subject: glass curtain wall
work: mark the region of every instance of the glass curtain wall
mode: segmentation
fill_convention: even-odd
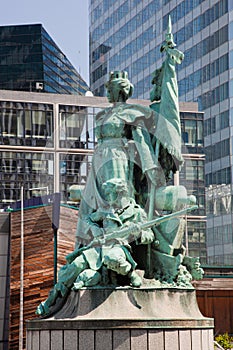
[[[65,105],[59,105],[59,147],[61,148],[61,152],[59,160],[60,164],[60,184],[62,196],[62,200],[66,202],[70,202],[69,197],[69,187],[75,184],[85,185],[91,165],[92,151],[94,150],[95,142],[95,115],[101,110],[98,108],[77,106]],[[78,151],[74,154],[74,149]],[[71,204],[75,205],[77,204],[73,203]]]
[[[180,111],[182,140],[182,152],[184,155],[185,162],[180,171],[180,184],[184,186],[187,190],[188,195],[195,195],[197,199],[198,209],[188,214],[186,237],[188,241],[186,245],[188,248],[188,254],[191,256],[199,256],[202,264],[207,263],[206,238],[206,217],[205,194],[205,170],[204,172],[205,159],[203,143],[203,120],[204,116],[203,113],[181,112]]]
[[[41,24],[32,24],[30,25],[22,25],[0,26],[0,89],[28,91],[35,91],[63,94],[76,94],[83,95],[89,90],[88,86],[81,76],[65,55],[59,48]]]
[[[1,151],[0,154],[0,199],[1,207],[8,205],[20,200],[20,189],[23,185],[25,192],[25,198],[30,198],[33,194],[29,189],[36,188],[47,188],[48,193],[53,193],[54,181],[54,157],[52,153],[40,152],[19,152]]]
[[[85,185],[90,168],[92,155],[95,144],[95,132],[94,128],[95,122],[95,116],[100,110],[99,108],[74,105],[68,105],[58,104],[55,108],[53,104],[21,102],[16,102],[0,101],[0,143],[3,147],[0,153],[0,207],[3,208],[10,205],[16,201],[20,200],[20,189],[23,185],[26,198],[45,194],[39,190],[30,191],[34,188],[45,188],[45,193],[53,194],[55,186],[58,182],[62,198],[62,202],[66,203],[69,202],[69,187],[72,185]],[[55,118],[58,122],[58,128],[55,129]]]
[[[10,145],[33,146],[53,146],[53,106],[48,104],[25,103],[15,102],[6,102],[2,101],[0,104],[0,144]]]

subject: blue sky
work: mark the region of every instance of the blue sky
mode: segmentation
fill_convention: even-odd
[[[88,0],[6,0],[1,1],[0,20],[0,25],[26,24],[33,23],[42,23],[44,27],[60,48],[71,62],[81,74],[84,79],[89,83],[88,42]]]

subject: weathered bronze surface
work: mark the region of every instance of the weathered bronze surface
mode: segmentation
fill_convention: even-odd
[[[172,175],[182,166],[180,121],[179,114],[178,91],[175,66],[183,61],[184,54],[175,48],[169,19],[168,31],[161,49],[166,55],[163,65],[154,72],[152,83],[154,87],[151,93],[151,108],[125,103],[133,92],[133,86],[128,79],[127,71],[111,72],[106,86],[108,99],[114,105],[96,114],[96,128],[97,144],[93,157],[92,166],[84,190],[77,189],[80,202],[76,250],[67,256],[67,264],[60,269],[58,276],[58,282],[51,291],[46,301],[41,303],[37,309],[37,314],[46,317],[58,311],[64,303],[71,290],[76,291],[84,287],[102,286],[114,288],[119,286],[167,288],[192,289],[191,279],[201,279],[203,274],[198,258],[186,257],[183,242],[185,223],[183,217],[187,211],[196,208],[196,200],[194,196],[188,196],[185,187],[171,185]]]

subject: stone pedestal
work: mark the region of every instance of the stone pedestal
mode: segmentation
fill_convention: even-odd
[[[71,350],[75,349],[84,350],[176,350],[213,350],[213,319],[203,317],[199,310],[196,300],[195,290],[142,288],[138,289],[126,288],[109,289],[105,288],[93,288],[89,289],[83,289],[77,292],[71,292],[64,307],[52,318],[27,321],[27,350]]]

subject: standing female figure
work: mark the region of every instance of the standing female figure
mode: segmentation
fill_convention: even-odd
[[[163,172],[155,157],[148,128],[154,123],[154,112],[149,108],[139,105],[132,104],[132,105],[126,103],[127,99],[132,96],[133,86],[128,79],[127,72],[114,71],[110,73],[110,79],[106,84],[108,101],[114,104],[113,106],[105,109],[96,115],[96,129],[97,145],[93,156],[92,165],[83,194],[79,212],[79,217],[77,229],[77,245],[85,243],[90,240],[91,236],[85,220],[86,216],[100,207],[107,206],[106,198],[102,190],[102,184],[112,178],[118,178],[124,180],[128,185],[129,193],[138,203],[144,207],[146,201],[143,195],[149,191],[150,183],[160,186],[164,184],[164,179]]]

